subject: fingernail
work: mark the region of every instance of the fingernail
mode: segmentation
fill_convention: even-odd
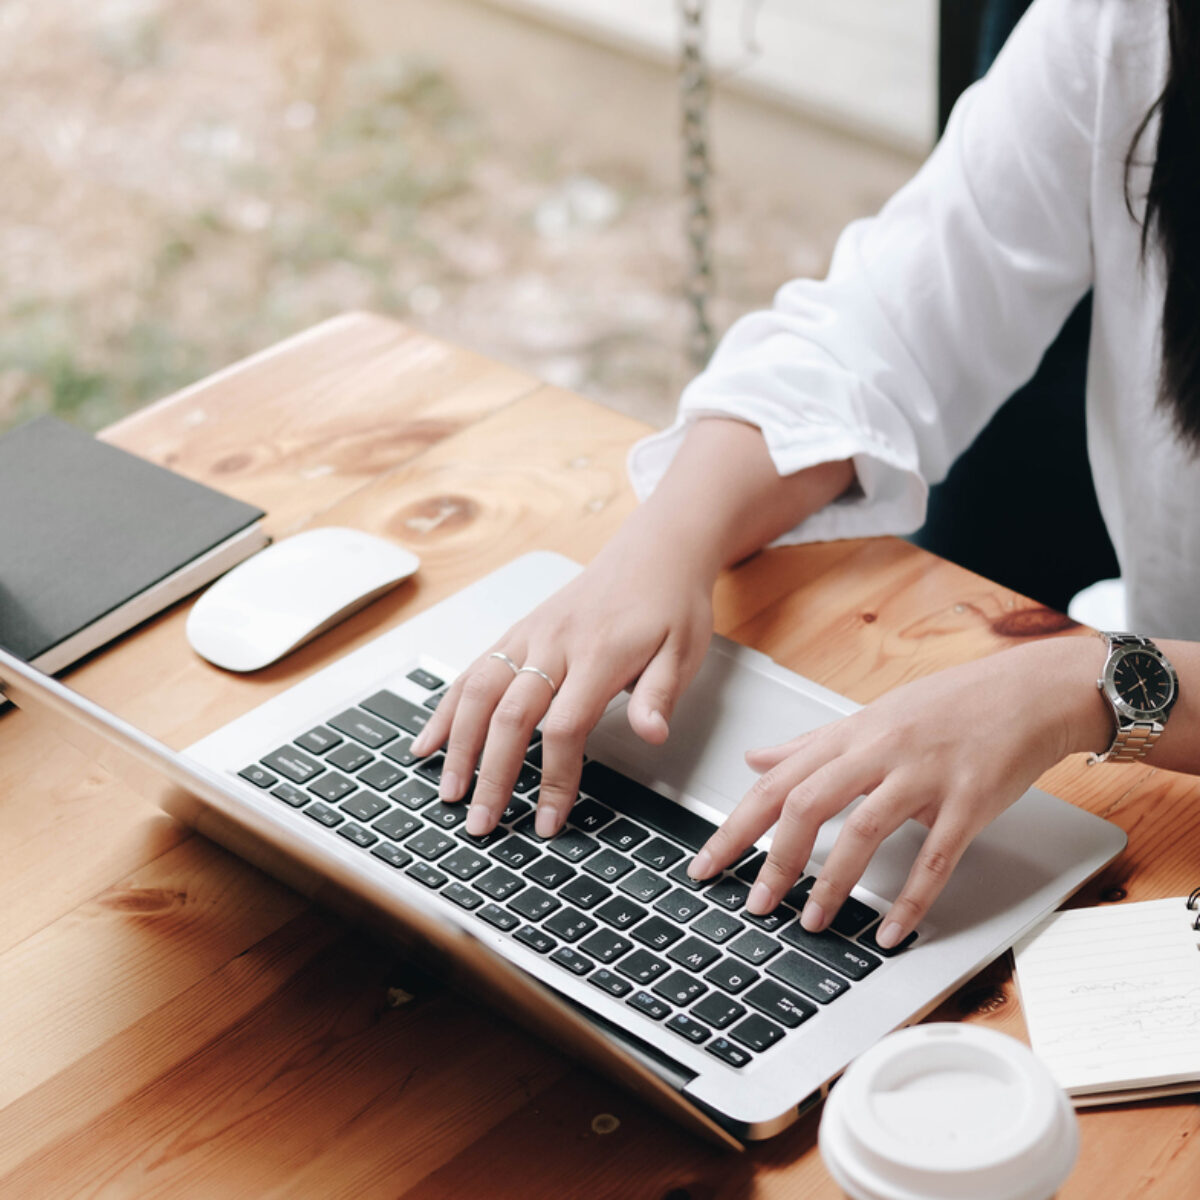
[[[491,817],[489,812],[483,805],[471,805],[468,810],[465,827],[467,833],[473,836],[483,836],[491,829]]]
[[[713,862],[711,854],[703,848],[695,856],[687,868],[687,874],[692,878],[698,880],[707,878],[713,872]]]
[[[775,907],[770,888],[762,882],[756,882],[751,890],[746,903],[747,910],[757,915],[764,915]]]
[[[555,809],[546,806],[542,806],[538,809],[535,821],[535,831],[538,836],[544,838],[550,838],[557,832],[559,825],[559,816]]]
[[[414,739],[411,746],[411,752],[418,756],[423,756],[428,752],[428,748],[426,744],[429,739],[429,732],[427,726]]]
[[[444,801],[459,799],[462,793],[461,781],[458,775],[452,772],[443,771],[439,784],[439,799]]]
[[[903,930],[900,924],[894,921],[888,921],[881,929],[876,939],[877,943],[884,949],[891,949],[900,942]]]
[[[801,924],[808,932],[818,932],[824,924],[825,915],[822,907],[810,898],[805,905],[801,917]]]

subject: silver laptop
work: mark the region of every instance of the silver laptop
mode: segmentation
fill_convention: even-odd
[[[747,915],[742,906],[769,836],[718,880],[696,886],[684,870],[691,856],[753,781],[742,752],[835,720],[857,705],[743,647],[719,637],[674,717],[667,746],[652,749],[630,733],[618,696],[589,741],[580,799],[565,830],[544,842],[531,830],[541,759],[537,734],[500,828],[481,840],[463,834],[464,805],[441,805],[435,796],[441,755],[415,759],[410,746],[447,684],[512,624],[581,569],[560,555],[536,553],[521,557],[299,683],[178,754],[61,685],[0,652],[0,685],[7,696],[122,775],[194,828],[319,900],[389,934],[477,988],[482,982],[499,1005],[629,1085],[688,1125],[728,1144],[772,1136],[817,1102],[853,1058],[889,1031],[920,1018],[1114,858],[1127,840],[1117,826],[1033,789],[977,837],[913,941],[897,951],[880,950],[873,932],[905,878],[926,831],[910,822],[886,841],[830,930],[815,936],[800,928],[796,913],[839,828],[836,820],[824,829],[811,865],[783,905],[766,919]]]

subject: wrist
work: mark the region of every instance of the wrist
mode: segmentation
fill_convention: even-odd
[[[1053,661],[1047,661],[1046,668],[1060,684],[1058,692],[1064,718],[1066,754],[1086,752],[1100,754],[1109,748],[1115,733],[1115,721],[1111,707],[1097,686],[1107,654],[1104,642],[1094,635],[1054,639],[1046,645],[1053,647]]]

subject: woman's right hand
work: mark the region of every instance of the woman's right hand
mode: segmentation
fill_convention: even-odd
[[[477,761],[479,768],[467,815],[466,832],[477,836],[493,829],[508,804],[534,728],[542,722],[543,758],[535,831],[544,838],[559,830],[577,797],[585,740],[613,697],[623,689],[633,688],[627,711],[632,730],[650,744],[665,741],[674,705],[702,663],[713,629],[712,601],[715,567],[690,554],[669,531],[640,518],[640,511],[585,571],[514,626],[455,680],[412,748],[423,756],[446,744],[439,796],[443,801],[458,801],[469,793]],[[514,673],[521,666],[535,667],[553,680],[556,690],[537,672]]]

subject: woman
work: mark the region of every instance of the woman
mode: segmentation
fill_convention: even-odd
[[[788,283],[770,311],[744,317],[726,336],[708,369],[684,391],[677,424],[633,448],[629,470],[644,502],[585,573],[507,634],[453,686],[416,748],[425,753],[448,740],[442,796],[461,799],[482,752],[466,828],[489,830],[504,807],[534,723],[544,722],[544,763],[536,830],[545,837],[561,826],[576,795],[584,739],[613,695],[630,684],[629,722],[651,744],[666,739],[673,705],[701,662],[712,629],[711,592],[718,571],[764,545],[907,532],[921,525],[926,494],[999,405],[1030,373],[1067,314],[1090,286],[1095,294],[1088,391],[1089,450],[1102,510],[1122,567],[1132,628],[1152,633],[1179,675],[1178,700],[1158,740],[1136,745],[1157,766],[1200,773],[1200,644],[1200,608],[1200,117],[1200,10],[1183,0],[1037,0],[984,80],[964,95],[939,146],[914,180],[874,220],[853,223],[840,239],[827,280]],[[910,816],[930,826],[924,846],[877,939],[897,946],[923,917],[974,835],[1055,762],[1071,752],[1125,750],[1129,738],[1095,683],[1112,652],[1096,638],[1040,641],[923,679],[891,692],[855,715],[781,746],[747,754],[760,779],[689,868],[696,878],[716,873],[774,824],[774,841],[746,905],[751,912],[770,912],[804,868],[820,825],[863,794],[813,887],[801,920],[810,931],[827,926],[882,839]],[[1150,677],[1150,659],[1129,659],[1124,683],[1150,701],[1163,676]],[[1038,487],[1038,480],[1013,478],[1012,487]]]

